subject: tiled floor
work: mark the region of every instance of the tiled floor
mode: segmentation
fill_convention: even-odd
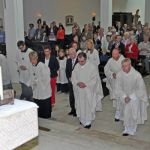
[[[34,144],[35,146],[32,150],[83,150],[87,149],[98,150],[127,150],[125,149],[132,150],[150,150],[150,108],[148,108],[148,120],[144,125],[140,125],[135,136],[126,137],[122,137],[122,133],[123,127],[121,122],[117,123],[114,122],[114,109],[112,106],[112,101],[110,101],[108,96],[103,99],[103,112],[99,112],[96,114],[96,118],[90,130],[86,130],[81,127],[77,118],[66,115],[70,111],[68,99],[68,95],[64,94],[56,94],[56,104],[53,110],[52,114],[53,118],[50,120],[43,119],[39,119],[39,125],[47,128],[52,130],[46,131],[40,130],[40,136],[39,134],[38,145],[36,142],[32,142],[31,145],[29,143],[28,149],[24,149],[26,148],[22,146],[22,150],[29,150]],[[150,76],[148,76],[144,79],[146,84],[148,91],[150,90]],[[15,85],[16,90],[18,95],[21,88]]]

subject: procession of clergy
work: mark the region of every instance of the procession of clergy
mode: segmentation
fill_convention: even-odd
[[[101,101],[103,98],[103,91],[98,69],[100,62],[98,51],[94,49],[92,40],[88,40],[87,45],[88,49],[84,51],[77,51],[73,46],[69,48],[68,53],[68,58],[66,58],[63,50],[60,50],[57,58],[51,55],[51,50],[49,46],[44,46],[44,58],[39,61],[38,54],[37,52],[32,50],[26,46],[25,42],[19,40],[17,44],[19,50],[15,61],[16,61],[18,68],[19,75],[22,92],[20,99],[33,100],[39,107],[38,112],[38,116],[44,118],[50,118],[51,116],[52,109],[55,103],[55,90],[56,82],[58,83],[60,90],[67,89],[66,84],[69,85],[69,99],[71,111],[69,115],[77,116],[81,125],[87,129],[91,128],[92,122],[95,118],[96,111],[102,111],[102,106]],[[137,124],[143,124],[147,120],[147,116],[148,98],[145,85],[142,77],[140,73],[134,69],[131,65],[131,60],[127,58],[120,54],[119,49],[112,49],[112,57],[108,61],[104,68],[104,72],[106,76],[106,84],[109,90],[110,94],[110,99],[113,100],[113,105],[116,109],[116,113],[114,115],[114,121],[123,121],[124,129],[123,136],[134,135],[137,129]],[[4,89],[11,88],[11,84],[7,62],[6,57],[1,54],[0,56],[3,75],[3,85]]]

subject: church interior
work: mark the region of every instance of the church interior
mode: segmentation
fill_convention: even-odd
[[[148,106],[150,101],[150,17],[149,12],[150,0],[144,0],[75,0],[42,0],[0,0],[0,97],[0,128],[2,133],[0,135],[0,150],[85,150],[89,149],[96,150],[150,150],[150,107]],[[115,91],[116,97],[111,99],[111,93],[117,86],[121,86],[116,76],[123,70],[123,60],[120,64],[120,70],[111,77],[117,80],[114,84],[111,91],[108,86],[108,78],[106,68],[109,61],[115,57],[113,53],[115,49],[126,61],[129,61],[130,65],[136,72],[138,77],[136,81],[137,87],[134,88],[140,89],[140,82],[145,87],[142,97],[147,105],[144,110],[147,115],[144,123],[138,125],[135,134],[123,132],[125,124],[121,118],[116,118],[117,105],[114,109],[114,100],[120,94],[119,91]],[[77,77],[81,79],[79,71],[76,75],[75,72],[81,65],[81,74],[82,72],[82,61],[80,62],[80,56],[89,62],[96,61],[90,54],[94,53],[94,49],[98,55],[98,64],[96,67],[92,64],[93,68],[97,70],[99,80],[95,83],[93,87],[90,81],[95,79],[89,77],[88,73],[91,68],[89,67],[85,73],[85,78],[89,78],[86,85],[90,82],[90,87],[95,88],[99,81],[102,88],[98,90],[102,92],[101,105],[102,109],[94,111],[94,119],[88,124],[84,124],[84,120],[80,119],[80,114],[83,110],[78,111],[79,107],[87,112],[91,112],[86,110],[87,104],[80,106],[82,101],[85,97],[85,104],[89,99],[95,103],[94,96],[89,98],[90,94],[88,92],[83,96],[81,91],[77,94],[75,90]],[[67,72],[67,61],[72,58],[71,75]],[[51,61],[46,62],[49,50],[51,57]],[[22,75],[22,71],[30,71],[26,77]],[[29,68],[22,64],[25,58]],[[46,104],[38,102],[47,100],[51,103]],[[9,84],[4,85],[5,76],[8,80]],[[72,59],[73,55],[78,59],[77,63]],[[140,106],[136,113],[142,113]],[[71,94],[73,94],[74,102],[71,102]],[[5,90],[14,94],[4,93]],[[119,109],[124,109],[119,104]],[[77,99],[81,102],[77,105]],[[49,117],[41,117],[49,114]],[[7,64],[2,63],[7,60]],[[78,87],[82,89],[84,85]],[[126,79],[128,85],[128,76]],[[45,78],[49,77],[50,81]],[[45,110],[41,109],[42,105]],[[65,64],[61,61],[65,60]],[[39,71],[35,69],[39,67]],[[134,44],[135,49],[132,49]],[[92,71],[91,76],[94,76]],[[136,76],[132,78],[135,80]],[[5,101],[5,95],[7,100]],[[19,67],[20,62],[22,63]]]

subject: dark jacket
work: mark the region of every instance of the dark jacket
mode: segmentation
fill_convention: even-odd
[[[75,66],[78,62],[77,58],[73,67],[72,66],[72,59],[68,58],[70,59],[67,59],[66,66],[66,76],[69,82],[69,78],[71,78],[72,74],[72,72]]]
[[[55,56],[51,56],[50,58],[48,67],[50,68],[51,78],[56,77],[58,76],[57,72],[59,69],[59,65],[58,61]],[[41,61],[44,63],[45,63],[45,56]]]
[[[55,25],[53,28],[54,35],[56,36],[57,34],[58,29]],[[51,29],[50,27],[49,29],[49,34],[47,35],[50,35]]]
[[[115,26],[117,33],[118,31],[120,35],[123,36],[124,32],[123,27],[120,27],[120,28],[117,26]]]
[[[144,41],[144,35],[145,34],[141,33],[136,36],[137,40],[138,45],[139,43]]]
[[[125,45],[121,42],[120,41],[119,49],[120,53],[124,56],[125,56]],[[115,42],[112,46],[111,51],[111,55],[112,53],[112,52],[116,45],[116,44]]]

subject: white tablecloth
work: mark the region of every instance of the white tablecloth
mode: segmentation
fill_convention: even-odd
[[[37,108],[38,108],[36,104],[31,102],[20,100],[15,99],[14,105],[8,105],[0,106],[0,150],[11,150],[21,145],[34,138],[38,136],[38,125]]]

